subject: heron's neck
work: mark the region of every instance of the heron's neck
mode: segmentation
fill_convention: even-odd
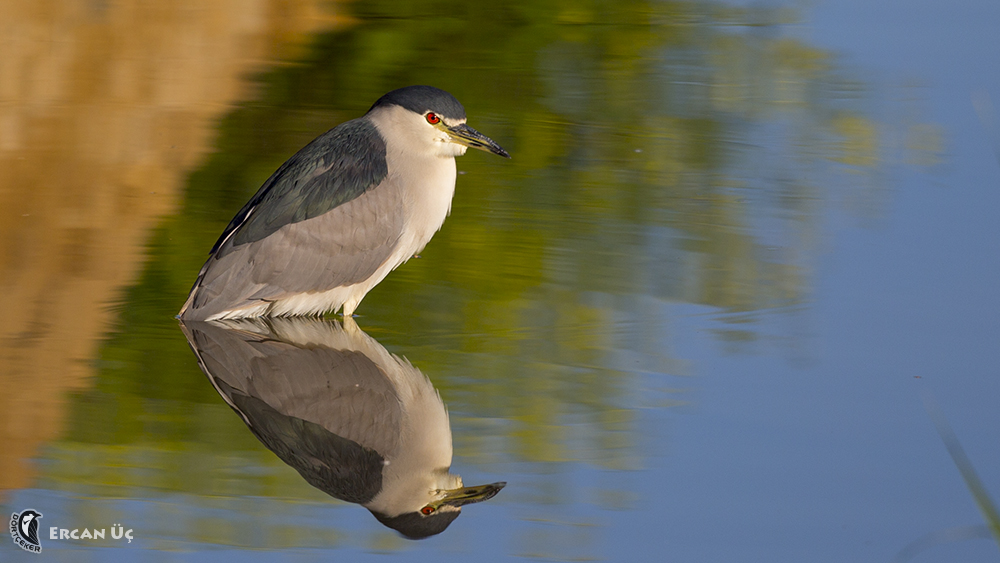
[[[412,380],[402,385],[397,385],[397,391],[403,406],[404,419],[402,423],[398,450],[385,458],[388,463],[382,470],[382,490],[366,507],[374,511],[391,516],[418,510],[432,498],[435,491],[461,487],[461,478],[448,473],[452,458],[452,439],[447,412],[436,391],[426,378],[420,377],[421,381]]]

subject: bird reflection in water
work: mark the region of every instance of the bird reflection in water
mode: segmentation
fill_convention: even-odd
[[[462,506],[493,498],[506,484],[502,482],[465,488],[460,476],[449,473],[452,457],[452,440],[447,410],[430,380],[404,359],[391,354],[347,317],[343,328],[336,321],[311,318],[276,318],[220,321],[180,321],[201,368],[225,401],[238,413],[257,438],[287,464],[296,469],[308,483],[336,498],[363,505],[383,524],[414,540],[443,532],[460,513]]]

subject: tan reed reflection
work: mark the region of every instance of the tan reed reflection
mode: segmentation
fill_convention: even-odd
[[[0,343],[0,424],[0,490],[29,486],[33,473],[29,462],[43,443],[56,437],[63,423],[67,392],[86,386],[98,340],[115,317],[111,304],[140,271],[147,237],[159,219],[177,208],[183,180],[211,148],[214,122],[238,101],[251,97],[253,84],[248,77],[280,61],[294,58],[312,34],[349,23],[325,0],[275,0],[204,2],[193,0],[153,3],[131,0],[96,2],[26,0],[6,4],[0,28],[0,227],[0,285],[6,300]]]

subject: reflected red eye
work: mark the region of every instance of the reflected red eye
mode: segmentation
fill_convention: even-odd
[[[436,124],[440,122],[440,117],[435,114],[436,113],[430,112],[425,116],[428,123],[432,124],[432,125]],[[433,511],[433,509],[430,510]]]
[[[435,510],[435,508],[431,506],[426,506],[421,509],[421,513],[425,515],[429,515],[433,513]],[[428,121],[430,121],[430,116],[434,114],[429,114],[428,117]]]

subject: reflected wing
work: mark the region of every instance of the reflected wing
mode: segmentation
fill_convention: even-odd
[[[284,462],[298,471],[309,484],[341,500],[363,504],[371,501],[382,488],[382,471],[385,459],[375,451],[330,432],[322,426],[303,419],[283,414],[264,401],[235,389],[218,379],[215,387],[242,416],[255,436]]]
[[[297,319],[282,325],[293,327],[298,340],[290,341],[285,334],[277,334],[266,321],[231,323],[238,331],[216,322],[186,322],[181,325],[203,369],[223,397],[241,416],[257,437],[284,461],[296,469],[311,484],[338,498],[361,503],[371,500],[380,488],[384,459],[397,449],[402,415],[396,389],[379,362],[362,351],[371,339],[357,329],[354,337],[334,323],[312,319]]]

